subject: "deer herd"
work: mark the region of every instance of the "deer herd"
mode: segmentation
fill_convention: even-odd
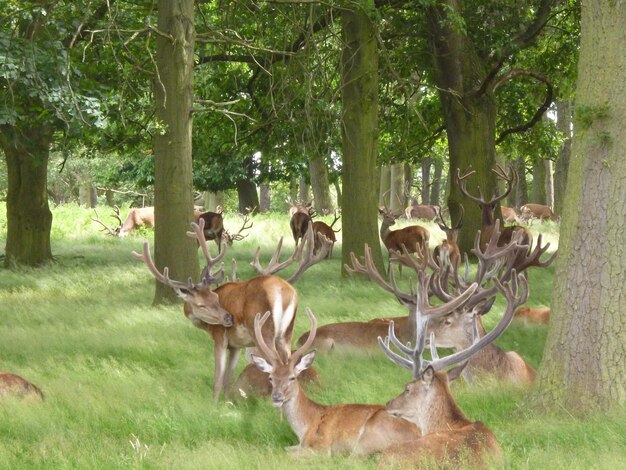
[[[556,254],[542,259],[549,246],[538,236],[535,244],[528,229],[520,224],[515,212],[503,217],[517,224],[504,227],[495,214],[497,203],[510,192],[518,177],[499,168],[493,170],[508,188],[489,199],[469,193],[466,186],[474,171],[456,172],[455,181],[464,196],[481,207],[482,224],[470,253],[461,253],[455,237],[465,218],[462,206],[457,220],[446,222],[439,206],[432,206],[433,217],[446,238],[431,251],[429,230],[416,224],[395,230],[390,229],[402,214],[381,208],[380,239],[390,254],[387,273],[379,271],[366,244],[363,258],[352,254],[345,270],[356,276],[365,276],[408,309],[405,315],[329,324],[318,327],[313,311],[306,309],[311,328],[296,341],[297,349],[292,350],[292,339],[298,306],[298,295],[294,285],[308,269],[331,256],[336,237],[333,227],[339,217],[336,213],[331,224],[311,220],[317,215],[310,204],[292,204],[290,226],[296,249],[282,261],[282,237],[267,265],[261,264],[259,248],[250,262],[257,275],[246,280],[237,279],[236,264],[227,277],[223,262],[228,246],[243,238],[253,224],[244,216],[242,227],[233,236],[224,229],[222,212],[197,212],[188,236],[196,240],[206,263],[198,282],[170,279],[167,266],[160,270],[153,261],[147,241],[135,257],[144,262],[154,279],[170,287],[184,301],[183,312],[193,325],[211,335],[214,351],[213,397],[216,401],[248,394],[269,395],[273,407],[280,408],[299,442],[289,449],[294,455],[346,453],[360,455],[380,454],[379,466],[468,466],[481,469],[490,462],[501,465],[501,448],[493,432],[482,423],[469,420],[456,403],[449,382],[461,376],[469,383],[488,377],[524,386],[533,382],[536,372],[516,351],[505,351],[494,344],[515,318],[538,323],[548,323],[550,309],[532,309],[523,305],[528,297],[527,268],[549,266]],[[309,397],[304,385],[320,382],[320,373],[312,366],[317,354],[343,348],[370,351],[380,348],[391,362],[410,372],[411,376],[403,391],[385,404],[319,404]],[[95,220],[111,235],[123,236],[138,225],[154,225],[153,209],[132,210],[124,223],[115,208],[119,227],[108,227],[96,216]],[[21,394],[44,398],[40,390],[20,377],[0,372],[0,394],[9,387]],[[498,295],[506,301],[503,314],[494,328],[487,332],[483,323]],[[242,348],[249,362],[235,381],[234,374]],[[416,284],[402,276],[402,266],[416,278]],[[212,256],[208,247],[210,239],[217,243],[217,255]],[[292,271],[290,277],[277,275],[287,268]],[[455,351],[440,357],[439,348]],[[543,211],[539,217],[552,218],[555,214]],[[421,211],[406,209],[407,218]],[[470,268],[468,254],[478,262]],[[523,211],[540,210],[530,206]]]

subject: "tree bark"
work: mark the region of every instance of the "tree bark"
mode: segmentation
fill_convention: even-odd
[[[241,214],[245,214],[257,212],[260,204],[256,186],[253,180],[253,175],[254,171],[253,166],[253,157],[249,157],[244,160],[244,165],[247,177],[237,180],[236,185],[238,196],[238,201],[239,211]]]
[[[309,169],[315,209],[319,214],[330,213],[333,211],[332,201],[330,191],[327,165],[324,157],[323,156],[309,158]]]
[[[434,171],[433,180],[431,184],[430,203],[434,205],[440,205],[440,195],[441,181],[443,170],[443,162],[439,160],[436,160],[433,162],[434,166]]]
[[[545,168],[545,187],[546,201],[546,205],[552,208],[554,207],[554,188],[553,169],[552,160],[548,159],[544,160]]]
[[[405,191],[405,180],[404,163],[395,163],[391,165],[390,172],[390,202],[389,206],[392,211],[402,210],[406,207],[404,189]]]
[[[391,169],[389,165],[384,165],[379,168],[380,174],[379,199],[379,206],[384,207],[390,207],[391,179]]]
[[[539,204],[546,204],[546,168],[545,163],[543,159],[538,159],[533,162],[532,172],[533,176],[532,191],[532,195],[531,202]]]
[[[298,180],[298,199],[303,203],[307,203],[311,201],[309,187],[304,176],[300,176]]]
[[[559,151],[554,170],[554,210],[556,214],[561,214],[563,206],[571,149],[571,103],[568,101],[556,101],[557,117],[557,127],[559,131],[563,133],[564,137],[563,143]]]
[[[430,194],[431,186],[430,175],[431,159],[428,157],[423,157],[421,164],[421,177],[422,181],[421,190],[421,204],[430,204]]]
[[[190,277],[198,279],[199,269],[196,243],[185,235],[193,218],[192,168],[192,116],[194,52],[195,31],[194,26],[194,0],[182,0],[175,2],[158,0],[158,29],[162,34],[156,35],[156,63],[158,70],[154,85],[157,120],[163,125],[164,131],[154,136],[155,172],[155,262],[159,270],[168,267],[171,278],[185,281]],[[176,297],[172,289],[157,281],[154,300],[155,304],[173,301]]]
[[[269,183],[262,183],[259,188],[260,196],[260,213],[270,212],[271,198],[270,187]]]
[[[342,257],[342,266],[350,263],[350,253],[354,252],[358,256],[363,255],[365,243],[371,247],[374,264],[380,271],[384,270],[379,239],[376,206],[378,199],[378,174],[376,168],[378,133],[378,53],[375,26],[366,12],[375,11],[374,0],[362,0],[363,9],[347,10],[342,11],[342,37],[343,41],[342,64],[342,102],[343,106],[342,125],[343,154]],[[341,272],[346,275],[345,266]]]
[[[16,264],[22,264],[30,266],[38,266],[52,260],[50,237],[52,222],[52,214],[48,205],[47,182],[47,169],[53,130],[44,126],[15,128],[3,125],[0,131],[0,145],[5,155],[8,175],[7,205],[7,234],[4,266],[10,267]]]
[[[537,407],[579,415],[626,405],[626,370],[623,365],[626,354],[626,332],[623,301],[626,290],[626,257],[624,239],[626,228],[626,152],[626,41],[623,26],[626,22],[626,7],[610,0],[595,0],[582,2],[582,35],[576,93],[576,114],[573,146],[563,209],[559,252],[554,280],[551,323],[533,400]]]

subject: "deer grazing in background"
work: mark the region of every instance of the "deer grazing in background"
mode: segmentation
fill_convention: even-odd
[[[524,321],[528,323],[547,324],[549,323],[551,314],[551,309],[548,307],[543,307],[533,308],[526,306],[522,306],[517,309],[515,313],[515,317],[516,319]]]
[[[503,220],[505,223],[516,224],[521,224],[522,220],[518,217],[517,213],[514,208],[509,207],[501,205],[501,211]]]
[[[330,249],[328,255],[329,259],[332,255],[332,251],[333,247],[336,242],[336,238],[335,233],[337,233],[341,230],[334,230],[333,228],[334,224],[338,221],[339,215],[335,212],[334,218],[330,225],[329,225],[322,221],[317,221],[313,222],[312,227],[314,234],[316,235],[315,240],[315,252],[321,248],[321,244],[320,239],[316,234],[321,234],[327,239],[331,242]]]
[[[524,222],[529,222],[533,219],[538,219],[542,222],[547,219],[548,219],[554,222],[560,222],[560,217],[555,213],[554,213],[550,207],[545,205],[529,203],[524,205],[520,209],[521,217]]]
[[[96,217],[91,217],[91,220],[100,224],[105,232],[110,235],[121,237],[127,237],[133,230],[142,226],[153,228],[155,224],[154,211],[154,207],[134,208],[130,210],[125,220],[122,222],[120,215],[120,208],[114,205],[113,212],[114,212],[113,216],[118,222],[118,226],[112,227],[104,223],[99,217],[96,210],[94,210]]]
[[[322,249],[320,257],[312,257],[313,242],[310,238],[286,261],[277,266],[270,266],[265,270],[275,272],[297,261],[300,265],[295,274],[286,280],[274,275],[261,275],[245,281],[227,282],[212,289],[211,284],[220,282],[224,277],[223,267],[212,273],[212,268],[222,259],[226,252],[225,246],[217,257],[211,257],[204,235],[204,220],[200,219],[199,224],[192,223],[193,232],[187,232],[190,237],[197,239],[206,261],[199,283],[174,281],[169,278],[167,267],[161,273],[153,262],[147,241],[144,245],[142,254],[133,252],[134,257],[144,262],[154,277],[160,282],[172,288],[184,302],[184,313],[195,326],[205,331],[212,336],[214,342],[215,368],[213,396],[215,400],[219,400],[222,389],[228,386],[237,363],[241,348],[255,346],[254,333],[254,317],[256,313],[270,311],[272,315],[271,321],[266,324],[262,334],[272,342],[282,356],[287,357],[291,352],[290,345],[298,302],[297,294],[291,283],[298,279],[306,269],[320,261],[327,252]]]
[[[441,208],[437,205],[419,204],[414,200],[410,206],[405,209],[405,217],[408,219],[416,218],[417,219],[423,219],[431,221],[437,217],[437,210]]]
[[[290,222],[290,226],[296,247],[300,239],[303,238],[312,222],[312,219],[316,214],[311,202],[304,204],[291,202],[289,213],[291,217]]]
[[[498,178],[506,182],[508,188],[501,194],[494,194],[491,199],[486,200],[479,187],[479,197],[474,196],[468,192],[466,187],[468,178],[475,173],[475,170],[468,170],[462,176],[458,168],[455,179],[456,183],[460,190],[466,197],[475,202],[480,206],[482,215],[481,241],[481,248],[483,248],[491,237],[495,223],[495,211],[497,203],[508,195],[517,182],[518,176],[516,172],[512,170],[509,175],[498,164],[492,171],[496,174]],[[501,246],[509,243],[515,232],[522,232],[522,243],[529,245],[532,239],[532,235],[527,228],[519,226],[510,226],[502,229],[498,243]]]
[[[380,237],[390,254],[390,260],[392,251],[401,251],[403,246],[411,252],[415,253],[421,248],[428,251],[428,246],[430,235],[429,231],[425,228],[417,225],[411,225],[398,230],[390,231],[390,227],[394,225],[396,220],[401,214],[393,212],[387,209],[379,209],[379,213],[382,217],[382,221],[380,229]],[[389,269],[391,269],[391,260],[389,263]],[[401,263],[399,267],[401,272]]]
[[[457,241],[458,231],[462,226],[464,215],[464,209],[461,204],[461,212],[458,222],[451,227],[446,224],[440,210],[437,208],[437,223],[439,227],[446,235],[446,239],[440,244],[435,247],[433,254],[434,262],[438,262],[442,256],[450,260],[453,265],[458,265],[461,258],[460,251],[456,241]]]
[[[499,279],[494,280],[497,290],[507,299],[505,314],[495,328],[487,334],[479,338],[477,323],[473,328],[473,341],[466,348],[446,357],[439,357],[436,347],[436,335],[426,327],[433,317],[422,312],[422,302],[418,301],[418,307],[415,312],[415,335],[409,346],[402,343],[395,335],[393,323],[389,325],[389,335],[384,339],[378,338],[382,349],[392,362],[411,371],[414,380],[407,384],[403,393],[387,403],[386,408],[392,415],[408,420],[421,428],[422,436],[413,442],[388,448],[383,453],[380,465],[384,468],[395,463],[409,463],[413,466],[423,463],[435,464],[435,467],[469,465],[474,468],[485,468],[488,464],[501,460],[501,448],[494,434],[482,423],[469,420],[456,403],[450,391],[448,381],[457,377],[467,361],[502,334],[511,322],[515,309],[527,299],[528,291],[526,279],[512,270],[509,283],[500,283]],[[427,340],[430,344],[431,360],[422,357]],[[427,298],[429,293],[418,290],[418,297]],[[446,373],[445,368],[457,366]]]
[[[14,397],[22,399],[31,399],[44,400],[45,398],[43,392],[36,386],[22,377],[12,373],[0,371],[0,400],[4,397]]]
[[[301,387],[298,378],[313,363],[316,351],[307,352],[315,337],[317,321],[308,307],[307,312],[311,322],[311,329],[307,340],[302,347],[285,359],[276,350],[268,345],[263,334],[263,326],[271,314],[267,311],[263,317],[258,314],[255,323],[255,332],[259,348],[264,357],[251,355],[253,361],[259,369],[270,375],[272,386],[271,399],[274,407],[281,408],[292,429],[297,436],[299,444],[288,449],[297,455],[309,452],[322,452],[326,454],[351,453],[359,455],[365,455],[380,451],[393,444],[400,444],[420,437],[419,427],[404,420],[394,418],[380,405],[350,404],[322,405],[311,400]]]
[[[195,213],[196,224],[200,219],[204,219],[204,236],[206,240],[214,240],[218,247],[218,253],[221,253],[222,240],[226,243],[227,246],[232,246],[235,241],[239,241],[247,237],[248,235],[243,235],[243,232],[252,228],[253,224],[250,220],[250,215],[243,215],[243,222],[241,228],[233,235],[224,229],[222,212],[221,207],[218,206],[218,212],[213,212]]]

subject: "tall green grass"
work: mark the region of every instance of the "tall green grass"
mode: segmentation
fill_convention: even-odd
[[[41,269],[0,270],[0,369],[20,374],[43,389],[48,399],[42,403],[5,400],[0,403],[0,468],[184,468],[376,468],[376,458],[320,457],[294,461],[282,448],[298,442],[285,420],[263,399],[250,399],[235,403],[212,402],[213,356],[211,339],[185,319],[181,306],[151,307],[154,281],[144,266],[130,257],[130,251],[139,249],[144,239],[153,238],[149,230],[122,240],[100,234],[86,209],[68,206],[54,209],[53,244],[55,262]],[[624,416],[591,418],[586,421],[533,415],[523,409],[525,390],[488,382],[473,387],[457,382],[453,389],[459,403],[471,419],[481,420],[494,430],[505,450],[507,468],[594,468],[611,469],[624,467],[626,431]],[[305,306],[311,307],[321,323],[404,314],[404,309],[391,297],[367,281],[340,279],[340,243],[332,259],[311,269],[297,285],[301,313]],[[313,398],[324,403],[383,403],[398,394],[409,376],[376,351],[366,354],[349,353],[319,354],[316,362],[323,384],[310,391]],[[239,275],[244,278],[254,275],[248,264],[257,245],[262,247],[263,259],[268,259],[279,236],[286,236],[285,256],[293,249],[286,215],[256,216],[251,236],[234,246],[230,254],[238,260]],[[514,323],[498,343],[506,348],[517,350],[535,366],[539,365],[546,333],[544,328]],[[549,305],[553,268],[531,271],[531,305]],[[294,337],[309,329],[307,316],[299,314]],[[500,301],[488,316],[488,324],[495,322],[503,309]],[[546,231],[553,242],[557,239],[554,225],[534,226]],[[240,223],[236,217],[226,217],[227,228],[237,229]],[[6,226],[4,207],[0,207],[0,229]],[[434,240],[442,235],[434,225],[429,224]]]

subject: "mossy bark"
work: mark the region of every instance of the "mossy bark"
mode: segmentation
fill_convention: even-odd
[[[571,103],[568,101],[556,101],[557,117],[557,129],[564,134],[564,140],[555,163],[554,172],[554,211],[560,215],[562,211],[571,151]]]
[[[164,129],[154,137],[155,171],[155,262],[158,268],[169,267],[170,278],[184,281],[190,277],[197,279],[199,274],[197,243],[185,235],[193,218],[192,171],[192,119],[194,52],[195,33],[193,0],[174,1],[158,0],[158,29],[162,34],[156,35],[156,63],[158,70],[154,85],[157,119]],[[171,288],[157,282],[154,303],[172,302],[176,298]]]
[[[539,204],[546,204],[547,200],[546,193],[546,170],[545,161],[542,159],[538,159],[533,162],[532,175],[533,175],[532,190],[532,195],[531,202]]]
[[[8,175],[7,208],[7,234],[4,265],[9,267],[15,264],[38,266],[52,260],[50,237],[52,222],[52,214],[48,205],[47,182],[47,168],[53,133],[52,129],[42,125],[35,127],[23,127],[18,130],[8,126],[3,126],[0,135],[0,145],[5,155]]]
[[[563,209],[559,251],[552,302],[551,323],[538,378],[531,402],[540,409],[563,410],[576,415],[626,405],[626,319],[623,302],[626,289],[626,256],[624,238],[626,227],[626,107],[626,38],[623,27],[626,22],[626,8],[618,2],[604,0],[582,2],[582,36],[577,85],[574,139]]]
[[[328,170],[325,158],[321,156],[311,156],[309,159],[309,169],[314,202],[314,209],[320,214],[328,213],[332,212],[333,208],[332,200],[329,185]]]
[[[342,101],[343,105],[342,128],[343,150],[342,243],[342,265],[349,264],[351,251],[360,257],[364,252],[364,244],[371,246],[374,262],[379,270],[384,270],[378,233],[377,212],[379,175],[376,166],[378,135],[378,51],[374,24],[365,11],[375,9],[373,0],[364,0],[361,5],[364,9],[346,10],[342,11],[342,36],[344,48],[342,55]],[[342,273],[346,274],[344,266]]]
[[[389,205],[390,209],[395,211],[402,210],[406,207],[405,194],[405,178],[404,163],[395,163],[391,165],[390,172],[390,200]]]

